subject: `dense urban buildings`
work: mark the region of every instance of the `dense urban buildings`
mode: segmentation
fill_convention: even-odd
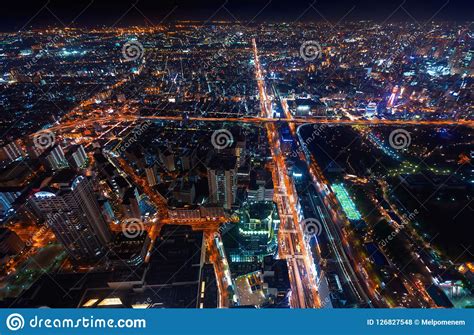
[[[241,22],[211,19],[207,21],[168,21],[155,25],[83,28],[53,26],[0,33],[0,248],[1,266],[0,304],[5,307],[142,308],[397,308],[474,307],[473,205],[474,189],[474,104],[474,34],[472,23],[429,20],[423,27],[413,21],[345,20],[334,25],[328,21]]]
[[[82,175],[76,175],[71,171],[65,170],[55,175],[50,181],[48,185],[32,195],[29,200],[30,205],[37,216],[46,220],[46,225],[52,229],[58,239],[64,246],[74,260],[89,260],[102,256],[105,252],[107,243],[111,241],[111,235],[108,227],[100,211],[99,205],[95,197],[90,180]]]

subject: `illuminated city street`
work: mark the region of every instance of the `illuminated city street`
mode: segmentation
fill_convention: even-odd
[[[471,8],[461,0],[381,3],[370,0],[337,3],[272,0],[267,2],[203,1],[110,3],[106,0],[62,4],[46,1],[43,7],[23,0],[5,5],[6,18],[0,21],[0,114],[0,305],[13,313],[0,321],[0,332],[34,328],[20,310],[44,307],[90,312],[102,309],[127,310],[131,319],[123,334],[142,333],[132,317],[137,309],[171,310],[228,309],[209,323],[205,312],[197,319],[181,314],[175,333],[352,334],[404,330],[403,334],[455,334],[457,329],[472,335],[472,324],[456,313],[474,308],[473,204],[474,196],[474,35]],[[265,308],[258,326],[246,312]],[[363,310],[357,321],[348,316]],[[294,316],[278,314],[293,308]],[[150,321],[149,310],[138,315]],[[123,328],[111,325],[110,334]],[[167,331],[153,325],[153,332]]]

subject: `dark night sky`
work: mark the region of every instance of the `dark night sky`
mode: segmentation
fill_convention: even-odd
[[[207,20],[215,13],[214,19],[237,20],[251,20],[261,11],[255,21],[277,21],[281,20],[320,21],[326,19],[337,23],[343,17],[348,20],[370,19],[384,22],[391,14],[390,21],[424,21],[435,15],[435,20],[445,20],[474,21],[474,0],[394,0],[390,1],[374,0],[322,0],[313,2],[317,10],[308,7],[312,0],[227,0],[157,0],[122,1],[102,0],[10,0],[3,3],[0,13],[0,30],[15,30],[42,27],[46,25],[64,26],[88,26],[109,25],[123,26],[131,24],[145,25],[147,21],[157,25],[166,15],[166,21],[181,19]],[[76,18],[74,25],[70,23]],[[136,7],[131,6],[137,2]],[[221,7],[225,2],[225,8]]]

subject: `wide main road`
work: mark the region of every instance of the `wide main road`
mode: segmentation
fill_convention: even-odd
[[[305,246],[302,229],[298,223],[298,217],[296,207],[296,196],[292,182],[288,176],[286,163],[280,149],[280,137],[274,123],[266,123],[266,129],[273,161],[273,169],[272,173],[274,185],[276,191],[275,198],[280,216],[279,245],[279,255],[287,260],[292,291],[291,306],[301,308],[316,308],[320,307],[320,303],[319,296],[317,292],[316,283],[312,270],[313,266]],[[256,42],[253,39],[253,48],[256,72],[256,77],[259,93],[262,119],[267,119],[271,118],[271,104],[267,94],[263,74],[259,60]]]
[[[360,119],[356,120],[342,119],[318,118],[307,118],[295,117],[283,120],[269,116],[247,117],[229,117],[225,118],[221,117],[206,117],[190,116],[186,120],[200,122],[231,122],[253,124],[262,124],[286,122],[293,124],[310,124],[333,125],[355,125],[376,126],[380,125],[393,126],[419,126],[423,125],[440,126],[463,126],[474,127],[474,120],[366,120]],[[178,122],[183,121],[183,117],[179,116],[166,116],[154,115],[150,116],[128,115],[125,116],[119,113],[105,117],[81,120],[67,121],[49,128],[41,130],[34,134],[38,134],[50,131],[58,131],[91,126],[94,124],[102,124],[112,122],[134,122],[157,121],[174,121]],[[268,110],[267,101],[260,106]]]

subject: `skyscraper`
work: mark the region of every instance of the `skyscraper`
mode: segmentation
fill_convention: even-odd
[[[21,194],[21,188],[4,188],[0,187],[0,222],[1,222],[10,214],[15,211],[14,210],[13,205],[15,201]]]
[[[57,145],[47,154],[46,159],[50,168],[53,170],[60,170],[60,169],[68,167],[68,162],[66,158],[63,150],[61,146]]]
[[[0,227],[0,259],[8,256],[15,255],[21,252],[25,246],[25,243],[20,239],[16,233],[9,229],[4,227]]]
[[[160,151],[160,155],[159,156],[162,163],[168,171],[174,171],[176,170],[175,159],[175,154],[167,149],[166,150]]]
[[[140,219],[141,215],[139,205],[139,195],[138,191],[136,187],[129,187],[125,192],[122,201],[123,214],[125,218],[135,218]]]
[[[67,159],[70,165],[71,166],[75,168],[82,168],[86,166],[88,158],[83,146],[81,145],[76,145],[71,148],[66,156]]]
[[[157,167],[156,164],[152,164],[152,165],[146,167],[145,170],[147,179],[149,186],[153,186],[157,185],[160,181],[159,179],[160,177],[157,171]]]
[[[4,160],[13,161],[17,160],[19,158],[24,156],[25,154],[19,142],[15,141],[8,144],[2,147],[0,151],[0,159]]]
[[[93,191],[91,180],[81,175],[76,175],[70,170],[63,170],[61,173],[54,177],[49,186],[37,192],[30,198],[30,202],[35,211],[39,214],[46,220],[46,224],[51,227],[56,236],[64,245],[71,256],[76,260],[91,260],[99,258],[104,255],[108,244],[112,237],[109,229],[101,213],[98,202]]]
[[[232,203],[234,202],[237,185],[236,156],[215,156],[213,158],[208,166],[207,172],[208,176],[209,198],[210,202],[221,205],[226,209],[231,209]]]

